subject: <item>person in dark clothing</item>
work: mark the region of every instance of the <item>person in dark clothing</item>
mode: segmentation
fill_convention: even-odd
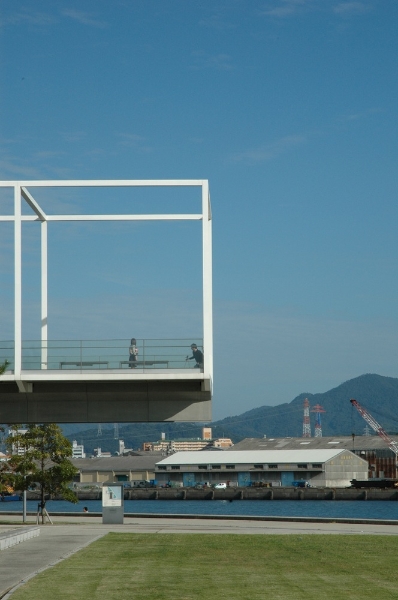
[[[131,344],[129,348],[129,364],[130,368],[135,368],[136,366],[137,357],[138,353],[137,343],[135,338],[131,338]]]
[[[202,352],[198,349],[196,344],[192,343],[194,344],[191,344],[192,356],[188,356],[186,357],[186,361],[194,359],[196,360],[195,368],[203,368],[204,364],[204,357]]]

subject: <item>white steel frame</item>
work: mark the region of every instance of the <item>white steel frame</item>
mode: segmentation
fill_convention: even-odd
[[[41,314],[42,370],[46,370],[47,362],[48,318],[48,261],[47,228],[50,221],[141,221],[178,220],[202,220],[203,314],[203,342],[205,357],[203,379],[208,380],[212,386],[213,372],[212,275],[212,218],[208,180],[44,180],[28,181],[0,181],[0,188],[14,188],[14,215],[0,215],[0,221],[13,221],[14,225],[15,315],[14,335],[15,337],[14,378],[18,385],[20,391],[31,391],[31,384],[26,383],[22,374],[22,221],[39,221],[41,226]],[[100,215],[50,215],[45,213],[34,198],[30,190],[37,188],[106,187],[193,187],[200,187],[202,194],[202,214],[122,214]],[[35,215],[22,215],[22,200],[25,200]]]

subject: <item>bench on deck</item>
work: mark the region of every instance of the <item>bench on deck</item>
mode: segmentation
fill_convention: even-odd
[[[107,369],[110,362],[106,361],[63,361],[61,362],[60,363],[60,369],[63,369],[64,366],[68,366],[85,367],[90,367],[99,366],[100,369],[103,364]]]
[[[168,368],[169,362],[170,361],[164,360],[158,360],[154,359],[156,360],[145,360],[141,361],[137,360],[130,363],[130,361],[120,361],[120,368],[123,368],[124,365],[130,366],[131,365],[135,365],[132,368],[140,366],[144,367],[146,366],[165,365],[165,368]]]

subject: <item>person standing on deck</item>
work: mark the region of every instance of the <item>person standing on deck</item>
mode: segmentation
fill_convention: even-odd
[[[136,364],[138,352],[137,343],[135,338],[132,338],[131,341],[129,349],[129,364],[130,368],[136,368]]]

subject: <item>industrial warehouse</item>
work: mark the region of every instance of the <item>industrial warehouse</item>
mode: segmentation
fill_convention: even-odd
[[[379,436],[359,436],[354,440],[348,436],[318,438],[247,438],[238,443],[230,449],[220,450],[207,450],[187,452],[176,452],[166,458],[164,453],[144,451],[131,453],[123,456],[101,456],[94,458],[75,458],[73,462],[79,472],[74,483],[87,484],[100,483],[107,481],[135,482],[156,479],[160,486],[170,482],[179,485],[194,485],[198,482],[232,482],[236,485],[246,486],[263,482],[275,486],[292,485],[291,481],[304,480],[315,486],[325,486],[326,479],[334,487],[346,487],[352,479],[396,478],[396,456]],[[345,468],[343,479],[333,468],[337,466],[336,459],[330,455],[338,456],[344,451],[344,456],[355,455],[359,462],[343,459]],[[345,483],[339,484],[339,480]]]
[[[336,449],[324,449],[310,450],[265,450],[216,452],[212,451],[190,452],[179,452],[164,459],[156,464],[156,479],[159,485],[171,482],[186,487],[196,486],[204,481],[211,485],[223,482],[230,486],[246,487],[260,482],[272,486],[291,486],[300,480],[312,487],[348,487],[352,479],[368,479],[368,462],[348,450]]]
[[[397,478],[397,456],[393,449],[387,445],[384,439],[379,436],[363,435],[365,436],[342,436],[305,438],[299,437],[271,438],[246,438],[234,445],[233,450],[286,450],[295,451],[305,448],[315,450],[331,448],[338,449],[345,449],[350,451],[368,462],[368,479]],[[398,443],[398,436],[390,436],[396,445]]]

